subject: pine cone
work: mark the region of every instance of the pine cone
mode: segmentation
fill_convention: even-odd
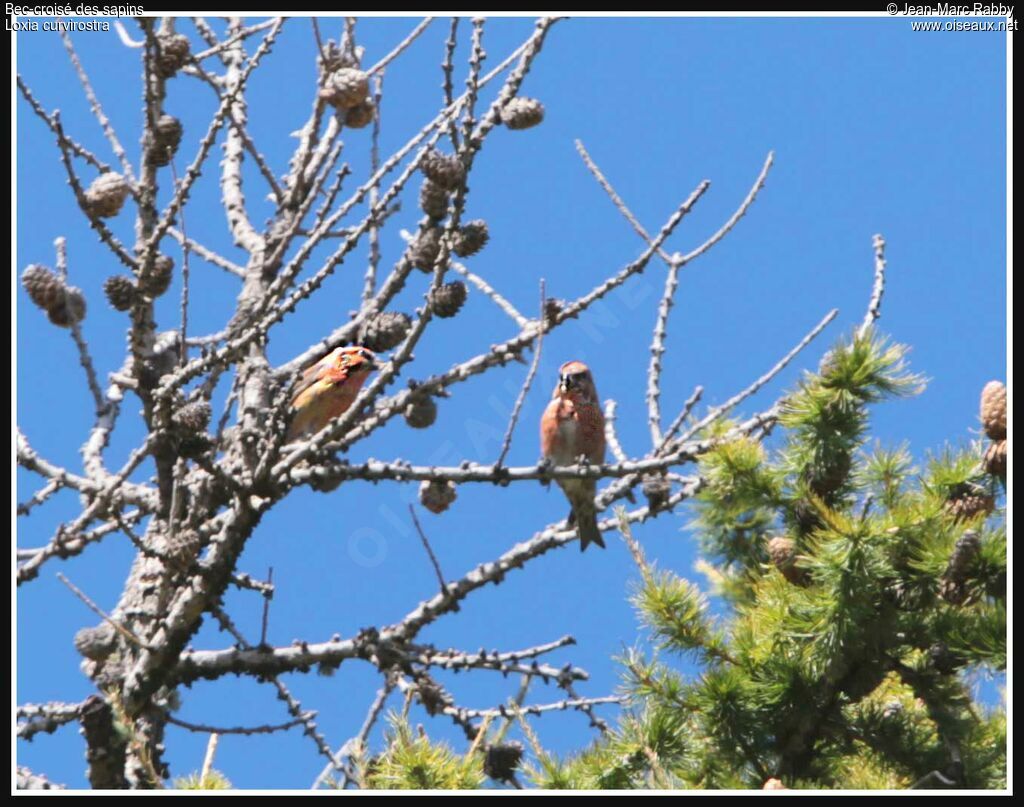
[[[361,344],[375,352],[383,352],[398,346],[405,338],[411,326],[411,320],[409,316],[400,312],[381,312],[372,316],[363,326],[360,340]]]
[[[212,417],[212,406],[207,400],[197,400],[186,404],[176,411],[173,416],[173,424],[183,432],[194,433],[204,432],[208,427]]]
[[[153,128],[151,145],[147,150],[147,159],[156,166],[166,166],[170,162],[177,150],[183,135],[183,127],[178,119],[165,113],[158,120]]]
[[[483,770],[486,776],[496,781],[505,782],[510,782],[515,778],[515,774],[523,758],[524,750],[522,743],[513,741],[504,743],[488,744],[486,748],[483,764]]]
[[[128,311],[133,305],[136,299],[137,291],[133,279],[124,275],[115,275],[108,278],[104,283],[104,291],[108,301],[113,308],[118,311]]]
[[[1006,415],[1007,396],[1005,385],[998,381],[990,381],[983,389],[981,396],[980,417],[987,436],[994,441],[1005,439],[1007,434]]]
[[[91,184],[84,194],[85,208],[86,213],[92,217],[107,218],[116,216],[120,211],[130,192],[130,188],[127,181],[118,173],[110,171],[99,175]]]
[[[481,251],[489,240],[488,226],[484,220],[474,220],[461,227],[454,238],[453,250],[459,257],[470,257]]]
[[[23,286],[33,302],[44,311],[48,311],[62,304],[64,298],[65,288],[63,280],[55,273],[47,267],[37,264],[27,266],[22,275],[21,280]]]
[[[208,453],[213,447],[213,441],[208,434],[201,432],[200,433],[184,434],[178,439],[177,450],[180,457],[187,459],[194,459]]]
[[[409,426],[420,429],[427,428],[435,422],[437,414],[437,406],[435,400],[429,395],[415,396],[407,405],[403,413],[405,420]]]
[[[805,499],[799,499],[791,503],[791,510],[796,527],[802,535],[807,535],[825,526],[816,507],[809,501]]]
[[[785,536],[775,536],[768,541],[768,551],[771,561],[787,580],[794,585],[803,585],[807,583],[805,570],[801,569],[796,565],[798,556],[795,541]]]
[[[73,641],[76,650],[84,657],[96,661],[101,661],[109,657],[116,650],[117,636],[115,628],[109,623],[105,621],[97,626],[80,629],[75,635]]]
[[[544,313],[545,323],[550,326],[554,324],[556,319],[564,307],[564,301],[554,298],[546,298],[544,304]]]
[[[172,535],[168,536],[166,552],[165,554],[168,559],[183,568],[190,566],[197,557],[203,545],[201,535],[196,530],[178,530]]]
[[[465,169],[460,159],[455,155],[446,155],[432,148],[425,156],[421,164],[421,170],[426,177],[442,188],[450,191],[456,189],[463,182],[465,175]]]
[[[364,128],[373,122],[376,111],[376,107],[370,98],[365,98],[362,102],[348,109],[345,114],[344,123],[346,127],[354,129],[360,129]]]
[[[449,192],[442,187],[429,179],[424,179],[420,189],[419,204],[424,213],[433,220],[442,220],[447,216],[449,199]]]
[[[421,679],[417,681],[417,690],[420,702],[429,716],[435,716],[440,713],[448,704],[450,699],[446,694],[441,686],[429,679]]]
[[[181,34],[166,33],[158,35],[158,52],[156,60],[156,68],[161,77],[166,79],[172,77],[188,62],[190,54],[190,46],[188,38]]]
[[[971,566],[981,551],[981,541],[979,536],[974,530],[967,530],[957,541],[952,551],[945,571],[939,582],[938,590],[940,597],[953,605],[962,605],[967,598],[968,593],[966,584]]]
[[[939,581],[939,587],[938,589],[940,597],[952,605],[961,605],[966,600],[967,592],[966,588],[963,583],[959,583],[949,579],[944,578]]]
[[[148,296],[152,298],[158,297],[165,293],[170,286],[173,276],[174,262],[171,257],[160,254],[154,260],[151,270],[143,279],[140,285],[141,290]]]
[[[321,476],[317,475],[310,478],[309,483],[311,489],[321,492],[331,492],[337,489],[341,484],[343,477],[339,475],[337,476],[329,475]]]
[[[449,318],[455,316],[461,308],[467,297],[467,289],[464,283],[459,280],[439,286],[432,294],[430,302],[434,315],[441,318]]]
[[[530,98],[518,97],[510,100],[501,111],[501,119],[506,127],[513,130],[520,130],[530,128],[541,123],[544,117],[544,106],[540,101]]]
[[[986,472],[990,475],[997,477],[1006,482],[1007,458],[1007,442],[1005,439],[991,443],[987,449],[984,456],[984,461]]]
[[[408,247],[408,257],[411,264],[416,268],[424,272],[432,272],[440,250],[440,239],[441,231],[435,227],[428,227],[422,231],[416,240]]]
[[[951,675],[956,673],[957,669],[965,664],[965,659],[950,650],[946,644],[940,642],[930,647],[928,651],[928,655],[930,664],[936,671],[943,675]]]
[[[69,327],[73,324],[82,321],[86,314],[86,300],[81,290],[76,287],[66,287],[65,297],[55,306],[47,311],[48,317],[51,323],[60,327]]]
[[[981,549],[981,540],[977,532],[968,530],[956,541],[943,577],[959,581],[963,581],[971,564],[978,555]]]
[[[812,491],[821,498],[827,500],[847,481],[851,468],[851,458],[849,452],[838,450],[831,453],[829,457],[808,468],[805,473],[805,477]]]
[[[643,493],[647,500],[650,513],[657,512],[666,506],[671,492],[671,487],[669,482],[664,476],[656,475],[652,475],[645,478],[643,482],[642,489]]]
[[[456,487],[451,481],[433,480],[424,480],[419,487],[419,499],[421,504],[432,513],[439,514],[446,511],[456,498]]]
[[[324,101],[340,110],[346,110],[362,104],[369,94],[369,84],[367,74],[355,67],[342,67],[328,76],[319,94]]]
[[[969,520],[981,513],[989,514],[995,510],[995,499],[992,495],[973,493],[967,493],[948,500],[945,505],[945,509],[955,519],[959,521]]]

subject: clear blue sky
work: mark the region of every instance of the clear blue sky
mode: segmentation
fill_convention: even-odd
[[[669,331],[662,407],[670,420],[698,382],[706,387],[705,404],[720,403],[768,368],[833,306],[842,309],[837,324],[744,411],[765,406],[863,316],[872,279],[872,234],[884,233],[890,272],[881,325],[912,348],[912,366],[932,380],[920,398],[878,407],[874,433],[884,441],[907,439],[918,458],[948,439],[966,441],[977,426],[977,399],[983,383],[1006,375],[1006,44],[1001,33],[912,33],[907,19],[577,19],[556,24],[522,91],[546,105],[544,125],[526,132],[497,131],[487,142],[472,175],[467,216],[488,220],[492,242],[470,262],[524,312],[533,313],[543,277],[550,297],[576,297],[638,255],[643,245],[590,177],[572,145],[579,137],[648,229],[655,230],[702,179],[712,187],[667,246],[685,252],[714,232],[744,197],[771,149],[777,162],[755,207],[724,242],[684,270]],[[398,620],[437,589],[432,569],[408,520],[416,486],[351,484],[327,495],[301,490],[267,516],[247,546],[238,568],[261,577],[273,565],[277,592],[270,615],[270,642],[315,641]],[[445,647],[516,649],[573,634],[579,642],[547,660],[584,666],[592,674],[581,695],[605,695],[619,684],[614,655],[637,638],[637,623],[625,597],[636,572],[621,540],[612,535],[608,549],[580,555],[574,543],[474,595],[419,638]],[[648,449],[644,396],[649,340],[665,267],[652,263],[647,273],[545,340],[540,376],[529,396],[508,462],[528,465],[538,458],[536,425],[561,361],[576,357],[591,363],[601,396],[619,401],[621,442],[633,456]],[[102,376],[120,366],[127,320],[104,305],[101,283],[119,268],[78,213],[50,134],[18,99],[17,273],[34,261],[53,266],[53,238],[67,236],[72,280],[91,300],[84,328]],[[114,536],[72,562],[53,564],[17,594],[17,702],[77,701],[92,692],[71,642],[75,631],[98,621],[54,576],[58,568],[107,610],[114,607],[134,552],[127,540]],[[17,421],[42,456],[77,469],[92,410],[71,340],[48,322],[17,290]],[[353,459],[405,457],[418,462],[493,461],[525,366],[516,364],[457,387],[430,431],[411,431],[399,418],[353,452]],[[463,486],[450,512],[420,515],[446,576],[455,578],[565,515],[564,498],[529,482],[496,493],[488,486]],[[251,132],[276,172],[285,173],[292,137],[308,113],[315,67],[310,23],[291,19],[248,94]],[[382,149],[388,155],[436,113],[447,21],[439,21],[386,73]],[[307,787],[324,763],[308,740],[295,730],[267,737],[222,739],[216,765],[239,787]],[[47,109],[60,108],[67,131],[113,163],[56,34],[19,34],[18,69]],[[139,150],[139,64],[112,32],[79,34],[73,39],[107,112],[136,164]],[[288,676],[286,681],[335,747],[357,730],[379,678],[365,663],[345,663],[334,677]],[[341,323],[356,306],[367,254],[360,248],[315,298],[271,334],[270,360],[283,362]],[[513,334],[514,328],[483,295],[472,293],[464,313],[429,329],[408,376],[425,376]],[[180,717],[201,723],[246,724],[284,721],[288,716],[269,685],[229,679],[184,690]],[[18,747],[18,761],[72,786],[85,786],[83,741],[71,726]],[[194,259],[191,333],[218,331],[233,306],[237,279]],[[636,529],[648,553],[661,564],[690,575],[696,555],[685,509]],[[216,152],[185,216],[189,235],[241,261],[227,234],[216,179]],[[186,125],[182,155],[192,154],[215,104],[208,88],[181,76],[171,83],[166,107]],[[481,672],[445,679],[463,706],[488,707],[514,694],[518,682]],[[18,523],[18,546],[42,545],[58,522],[78,513],[76,497],[65,494]],[[544,744],[562,753],[593,737],[583,715],[547,715],[535,724]],[[413,28],[412,19],[365,19],[357,27],[371,64]],[[485,30],[489,65],[495,64],[531,31],[532,19],[492,19]],[[179,775],[199,768],[206,740],[171,727],[168,761]],[[116,468],[141,434],[137,401],[128,396],[108,463]],[[415,186],[382,238],[385,267],[402,252],[398,228],[416,228]],[[254,594],[232,591],[227,608],[252,640],[258,639],[261,602]],[[358,182],[365,176],[369,129],[349,135],[345,155]],[[256,224],[269,215],[263,184],[248,162],[246,195]],[[157,309],[161,328],[177,328],[177,280]],[[207,624],[193,642],[196,647],[223,648],[232,642]],[[433,736],[462,740],[448,723],[415,713]],[[399,302],[408,311],[420,301],[426,281],[418,274]],[[38,480],[18,471],[18,500],[29,497]],[[561,693],[536,684],[528,701],[558,700]],[[130,244],[133,222],[126,211],[113,227]],[[324,35],[338,38],[340,20],[324,19]]]

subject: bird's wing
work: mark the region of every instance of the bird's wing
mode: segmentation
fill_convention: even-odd
[[[328,371],[334,368],[336,364],[336,356],[332,352],[304,370],[292,389],[292,399],[293,405],[297,399]]]

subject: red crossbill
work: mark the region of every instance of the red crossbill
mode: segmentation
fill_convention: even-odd
[[[376,358],[373,352],[363,347],[349,346],[335,349],[304,371],[294,387],[291,405],[293,413],[287,436],[288,441],[312,436],[349,409],[366,379],[376,367]]]
[[[594,465],[603,463],[605,455],[604,419],[595,385],[589,368],[580,361],[570,361],[561,366],[558,384],[540,422],[542,455],[557,466],[576,464],[582,456]],[[598,525],[595,505],[596,479],[584,479],[561,479],[557,481],[571,504],[569,522],[575,524],[582,552],[591,543],[605,547]]]

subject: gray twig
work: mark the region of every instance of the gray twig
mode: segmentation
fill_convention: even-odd
[[[874,280],[872,292],[866,315],[859,330],[859,335],[863,338],[873,324],[881,316],[881,305],[885,287],[885,275],[887,263],[885,256],[885,249],[886,243],[884,238],[880,233],[873,236],[874,262]]]
[[[422,543],[428,555],[436,575],[440,589],[443,595],[446,586],[443,574],[438,561],[431,547],[428,539],[422,527],[416,514],[414,505],[410,504],[409,509],[414,525]]]
[[[500,452],[494,467],[501,468],[510,448],[514,431],[524,402],[538,370],[542,349],[544,330],[546,300],[544,279],[540,283],[540,302],[537,331],[537,339],[534,348],[534,355],[526,377],[517,396],[502,443]]]

